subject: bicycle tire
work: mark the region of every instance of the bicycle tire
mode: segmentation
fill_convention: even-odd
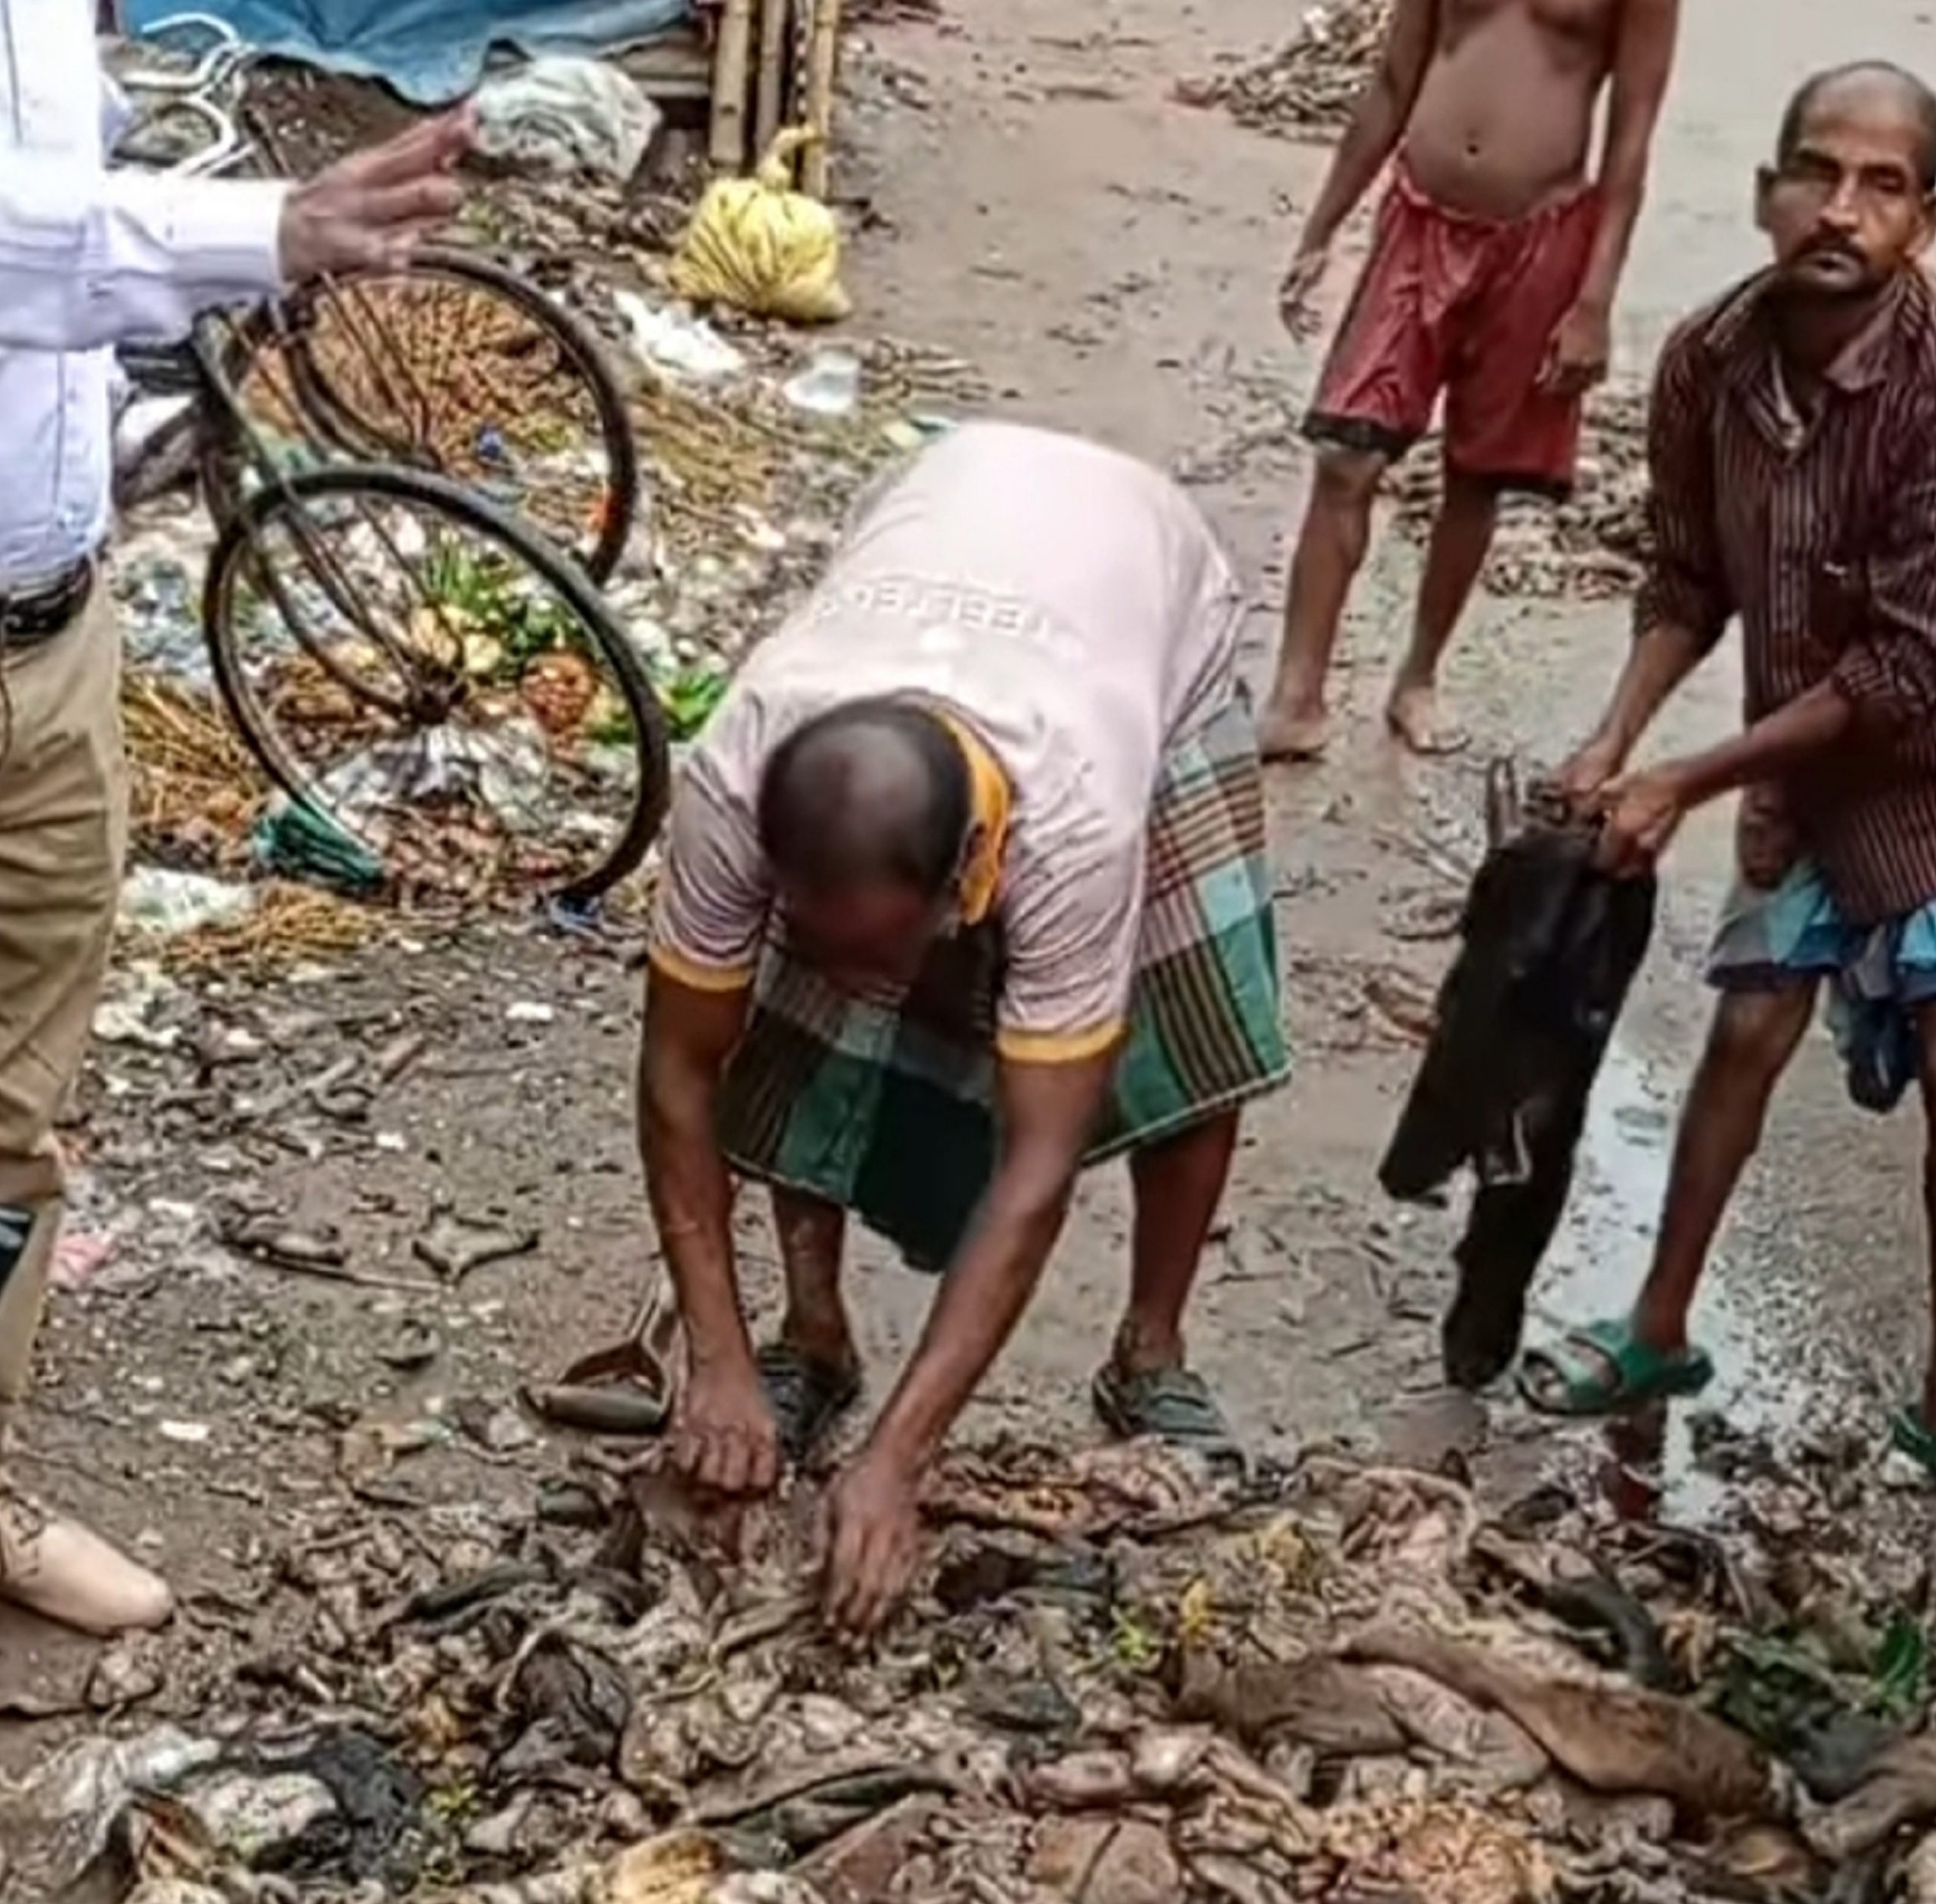
[[[232,382],[244,374],[252,355],[268,345],[284,349],[294,392],[308,423],[335,448],[352,457],[411,468],[420,467],[396,434],[365,417],[334,384],[310,348],[318,301],[360,282],[453,281],[496,297],[517,309],[545,335],[589,390],[607,470],[608,508],[591,541],[570,551],[597,583],[609,581],[623,554],[637,516],[641,490],[640,459],[626,401],[603,345],[588,324],[555,299],[516,272],[470,252],[431,247],[417,253],[406,266],[300,290],[284,302],[280,318],[264,312],[237,326],[225,373]],[[212,511],[236,497],[234,448],[216,447],[203,473]]]
[[[411,503],[440,511],[509,551],[542,578],[569,606],[617,681],[631,718],[640,776],[630,814],[614,843],[597,865],[544,895],[566,906],[586,906],[640,866],[662,823],[670,795],[670,744],[663,712],[640,656],[580,566],[506,511],[458,482],[424,472],[383,464],[343,464],[295,473],[248,497],[222,526],[206,571],[202,603],[203,631],[216,687],[237,731],[273,784],[292,800],[307,802],[337,817],[302,765],[285,750],[274,722],[265,718],[248,681],[231,610],[234,588],[256,535],[307,503],[355,495]]]

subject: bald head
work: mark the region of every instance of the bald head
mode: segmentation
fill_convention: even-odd
[[[957,872],[972,820],[970,775],[960,747],[940,718],[916,702],[876,697],[845,703],[803,724],[776,748],[766,767],[759,793],[758,820],[762,847],[783,885],[825,894],[870,885],[894,885],[938,898]]]
[[[1936,94],[1916,75],[1890,61],[1864,60],[1843,65],[1814,74],[1795,92],[1783,116],[1777,141],[1776,163],[1785,167],[1807,141],[1812,122],[1817,118],[1894,118],[1913,129],[1918,181],[1925,193],[1936,190]]]

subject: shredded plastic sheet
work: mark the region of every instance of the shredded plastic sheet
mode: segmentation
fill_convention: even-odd
[[[563,54],[588,56],[651,39],[685,22],[694,11],[690,0],[194,0],[194,10],[222,19],[250,44],[265,51],[332,70],[382,79],[408,100],[430,106],[466,95],[476,84],[492,49],[505,47],[531,56]],[[126,24],[138,36],[185,10],[183,0],[126,0]]]

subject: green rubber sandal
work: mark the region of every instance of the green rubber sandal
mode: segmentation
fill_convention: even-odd
[[[1528,1349],[1521,1358],[1516,1381],[1527,1404],[1541,1413],[1568,1419],[1593,1419],[1635,1412],[1658,1401],[1691,1397],[1705,1388],[1714,1374],[1711,1360],[1705,1351],[1694,1347],[1664,1354],[1636,1339],[1628,1319],[1601,1320],[1570,1332],[1549,1347]]]
[[[780,1447],[788,1461],[796,1466],[803,1465],[861,1393],[860,1376],[851,1369],[831,1366],[808,1359],[790,1344],[776,1341],[759,1349],[755,1360],[767,1401],[776,1419]]]
[[[1134,1372],[1125,1371],[1112,1361],[1097,1372],[1091,1394],[1098,1417],[1112,1434],[1122,1440],[1153,1439],[1203,1457],[1212,1466],[1242,1465],[1243,1456],[1235,1437],[1204,1378],[1186,1367],[1177,1366]]]
[[[1933,1478],[1936,1479],[1936,1428],[1932,1428],[1925,1419],[1919,1404],[1910,1403],[1894,1412],[1890,1418],[1889,1425],[1891,1444],[1895,1450],[1912,1459]]]

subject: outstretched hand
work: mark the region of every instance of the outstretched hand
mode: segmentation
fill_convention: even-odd
[[[1553,774],[1550,783],[1576,814],[1587,814],[1594,811],[1601,792],[1619,775],[1624,764],[1625,750],[1617,741],[1598,734],[1583,745]]]
[[[331,274],[394,268],[408,262],[426,231],[455,214],[462,200],[455,170],[475,143],[475,122],[469,108],[461,108],[423,122],[396,138],[350,156],[291,191],[284,207],[279,237],[281,268],[285,281],[294,285]]]

